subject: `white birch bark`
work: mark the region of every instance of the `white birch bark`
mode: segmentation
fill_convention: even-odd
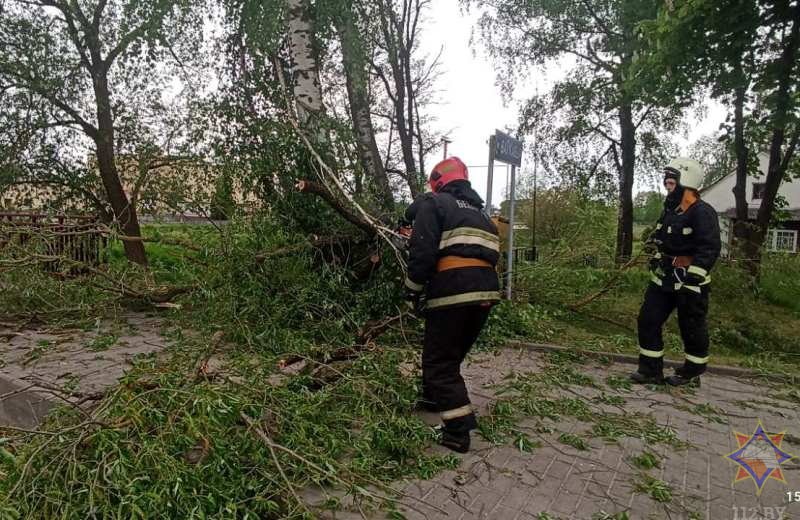
[[[292,71],[293,83],[293,92],[300,123],[307,130],[311,130],[311,134],[317,136],[317,132],[312,127],[316,126],[310,119],[320,116],[324,111],[319,74],[319,68],[314,50],[313,39],[313,30],[309,17],[309,0],[288,0],[288,32],[293,65]]]

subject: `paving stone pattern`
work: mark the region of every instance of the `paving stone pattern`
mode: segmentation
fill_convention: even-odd
[[[652,387],[623,389],[575,387],[571,390],[589,399],[602,391],[625,398],[624,406],[595,405],[598,413],[613,409],[616,414],[650,414],[661,426],[673,428],[689,448],[675,448],[661,444],[648,446],[661,460],[660,467],[642,471],[630,461],[646,447],[640,439],[625,437],[616,443],[590,437],[591,422],[562,417],[556,422],[550,422],[552,433],[541,433],[542,418],[523,418],[518,427],[543,446],[526,453],[511,445],[493,446],[473,433],[473,450],[462,457],[458,469],[441,473],[431,480],[394,483],[406,495],[399,510],[407,519],[572,519],[615,518],[644,519],[745,519],[741,508],[748,508],[747,519],[759,507],[759,518],[767,518],[766,507],[784,507],[784,518],[800,518],[800,503],[788,503],[787,491],[800,491],[800,464],[796,458],[781,465],[788,485],[770,478],[759,497],[752,479],[732,484],[738,467],[724,456],[739,448],[732,430],[752,434],[760,418],[768,434],[789,430],[781,448],[800,456],[800,404],[774,396],[781,394],[762,381],[703,375],[701,387],[690,391]],[[463,371],[479,414],[489,414],[489,404],[497,399],[496,388],[508,374],[542,371],[544,354],[509,349],[497,354],[475,354]],[[643,473],[668,484],[673,498],[660,503],[645,493],[636,493],[634,482],[643,480]],[[578,366],[580,371],[603,383],[610,374],[625,376],[633,367],[621,364],[606,366],[593,362]],[[558,441],[559,435],[566,432],[584,436],[592,446],[583,452]],[[341,511],[325,515],[327,519],[386,518],[388,513]],[[435,425],[437,418],[431,414],[422,415],[425,421]],[[443,454],[447,450],[437,446],[430,449]]]
[[[47,387],[61,389],[69,385],[73,391],[88,394],[101,391],[117,383],[136,357],[160,352],[167,347],[167,342],[162,335],[163,323],[158,317],[137,313],[122,316],[114,322],[102,323],[88,331],[79,329],[49,329],[45,327],[28,327],[17,329],[0,326],[0,424],[28,428],[37,425],[55,402],[60,402],[60,398]]]

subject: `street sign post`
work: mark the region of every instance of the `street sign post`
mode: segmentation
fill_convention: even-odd
[[[495,134],[490,137],[489,143],[490,147],[488,176],[487,183],[487,198],[486,203],[487,213],[491,213],[493,170],[494,160],[500,161],[511,165],[511,171],[509,191],[509,229],[507,251],[507,267],[505,275],[505,289],[507,298],[511,299],[512,285],[514,231],[515,196],[516,170],[521,164],[523,145],[521,141],[503,132],[496,130]]]

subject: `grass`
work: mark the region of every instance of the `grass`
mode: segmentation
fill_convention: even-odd
[[[687,409],[689,412],[704,418],[709,422],[714,422],[720,424],[727,424],[727,421],[722,417],[727,414],[723,410],[719,410],[713,406],[707,403],[700,404],[697,404]]]
[[[721,260],[714,269],[709,315],[710,349],[713,363],[746,367],[764,372],[800,376],[800,337],[795,333],[800,324],[800,255],[786,256],[767,255],[764,261],[759,291],[756,295],[747,288],[744,273]],[[554,309],[549,315],[550,342],[557,344],[575,346],[589,350],[617,352],[635,355],[638,351],[638,341],[635,334],[636,320],[648,280],[648,275],[644,266],[637,266],[622,274],[618,282],[606,295],[585,306],[578,313],[558,311],[565,306],[601,289],[612,274],[608,269],[560,266],[545,258],[538,264],[525,264],[517,282],[521,298],[530,305]],[[677,319],[674,314],[667,323],[664,332],[666,359],[683,361],[683,345],[677,325]]]

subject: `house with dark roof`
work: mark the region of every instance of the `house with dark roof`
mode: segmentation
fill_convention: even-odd
[[[800,231],[800,180],[793,182],[782,182],[778,193],[788,202],[788,206],[782,209],[783,218],[777,226],[769,230],[766,239],[766,250],[772,252],[797,253],[799,249],[798,238]],[[735,172],[732,172],[700,190],[702,199],[712,205],[719,215],[723,246],[723,254],[727,255],[733,236],[733,227],[736,222],[736,206],[733,190],[736,180]],[[748,206],[748,220],[754,223],[763,196],[768,165],[768,154],[760,154],[759,159],[759,175],[747,177],[746,191]]]

